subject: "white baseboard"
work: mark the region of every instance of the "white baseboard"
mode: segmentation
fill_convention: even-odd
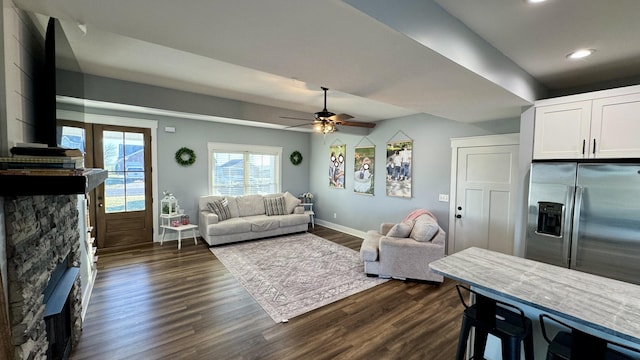
[[[96,278],[97,272],[97,270],[94,270],[91,276],[91,281],[90,279],[89,284],[84,284],[85,287],[83,292],[81,301],[82,307],[81,317],[82,321],[84,321],[89,304]]]
[[[331,229],[349,234],[350,235],[355,236],[360,238],[364,238],[365,233],[366,232],[336,224],[319,219],[315,219],[315,223],[319,225],[324,226]]]

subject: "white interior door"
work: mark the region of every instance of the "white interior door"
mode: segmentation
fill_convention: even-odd
[[[455,156],[453,158],[455,162],[452,166],[452,188],[454,196],[452,197],[449,242],[449,253],[460,251],[469,247],[478,247],[513,255],[514,245],[515,205],[516,201],[518,160],[518,144],[503,143],[504,139],[498,137],[497,145],[491,145],[491,141],[486,145],[481,142],[474,141],[470,144],[483,144],[475,146],[454,147]],[[487,137],[486,140],[497,140],[493,137]]]

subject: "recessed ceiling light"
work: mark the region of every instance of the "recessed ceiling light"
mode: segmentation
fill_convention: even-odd
[[[573,60],[576,59],[581,59],[589,56],[593,54],[595,51],[594,49],[579,49],[567,55],[566,57]]]
[[[526,0],[526,2],[532,4],[541,3],[546,1],[548,0]]]

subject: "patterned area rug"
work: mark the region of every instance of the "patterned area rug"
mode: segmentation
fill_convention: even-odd
[[[380,284],[388,280],[368,277],[364,273],[362,264],[358,252],[309,233],[305,233],[228,245],[213,247],[209,249],[241,283],[275,322],[285,322],[292,318]]]

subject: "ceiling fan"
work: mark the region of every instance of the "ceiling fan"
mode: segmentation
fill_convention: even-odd
[[[336,114],[327,110],[327,92],[329,89],[325,87],[320,87],[324,92],[324,106],[322,110],[313,114],[315,118],[311,124],[304,124],[291,127],[311,125],[315,131],[325,134],[337,131],[336,125],[345,126],[349,126],[369,128],[375,127],[374,123],[355,122],[345,121],[353,118],[353,116],[346,114]],[[299,118],[282,116],[281,118],[287,119],[304,120],[308,120]]]

